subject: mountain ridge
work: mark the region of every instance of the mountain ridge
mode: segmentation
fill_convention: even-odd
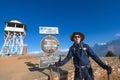
[[[120,38],[106,42],[107,43],[103,45],[99,45],[97,42],[92,48],[93,50],[97,55],[101,56],[105,56],[109,50],[110,51],[111,51],[118,56],[120,55]]]
[[[91,47],[95,53],[96,54],[99,56],[105,56],[109,50],[113,52],[115,55],[120,56],[120,38],[117,39],[108,41],[109,42],[103,43],[97,43],[92,47]],[[67,55],[68,51],[68,49],[64,49],[66,50],[60,50],[56,51],[53,55],[56,56],[63,55]],[[30,53],[34,55],[40,55],[38,56],[43,55],[46,53],[42,52],[34,52],[36,53],[32,52],[34,53]]]

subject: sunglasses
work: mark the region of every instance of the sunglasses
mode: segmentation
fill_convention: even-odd
[[[74,36],[74,38],[81,38],[79,37],[81,36],[78,35]]]

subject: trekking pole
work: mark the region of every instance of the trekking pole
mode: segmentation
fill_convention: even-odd
[[[107,71],[108,79],[109,80],[110,80],[110,75]]]
[[[110,80],[110,75],[112,71],[112,68],[110,66],[107,71],[108,79],[109,80]],[[108,66],[109,66],[109,65],[108,64]]]

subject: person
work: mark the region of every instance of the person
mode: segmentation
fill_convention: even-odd
[[[56,62],[55,65],[56,67],[63,66],[65,64],[73,57],[73,62],[75,69],[74,74],[75,72],[74,76],[74,80],[84,80],[82,79],[87,80],[94,80],[93,70],[90,63],[89,57],[90,57],[104,69],[106,69],[109,74],[110,74],[112,70],[111,66],[107,65],[103,62],[102,61],[93,51],[89,46],[90,45],[86,44],[83,42],[84,38],[85,38],[83,33],[79,32],[73,32],[70,38],[72,42],[73,40],[74,42],[72,46],[71,46],[68,53],[66,57],[61,61]]]

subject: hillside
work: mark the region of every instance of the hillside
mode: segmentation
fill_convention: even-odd
[[[120,54],[120,38],[113,40],[107,42],[103,44],[96,43],[93,47],[94,52],[98,55],[101,56],[105,56],[107,54],[108,50],[109,50],[113,51],[118,57]]]
[[[0,80],[48,80],[49,72],[49,70],[47,69],[40,69],[38,68],[39,58],[38,56],[6,56],[4,57],[0,57]],[[110,58],[108,57],[106,58],[104,57],[100,58],[106,63],[112,66],[113,70],[113,71],[110,77],[111,77],[111,80],[120,80],[120,59],[119,61],[118,57],[114,57]],[[67,63],[67,64],[62,67],[61,68],[61,80],[73,80],[73,78],[74,72],[73,74],[74,68],[72,62],[72,60]],[[99,67],[95,62],[91,60],[92,65],[94,69],[95,80],[107,80],[107,76],[106,71]],[[56,70],[55,69],[53,73],[54,77],[54,80],[58,80],[58,75]]]

